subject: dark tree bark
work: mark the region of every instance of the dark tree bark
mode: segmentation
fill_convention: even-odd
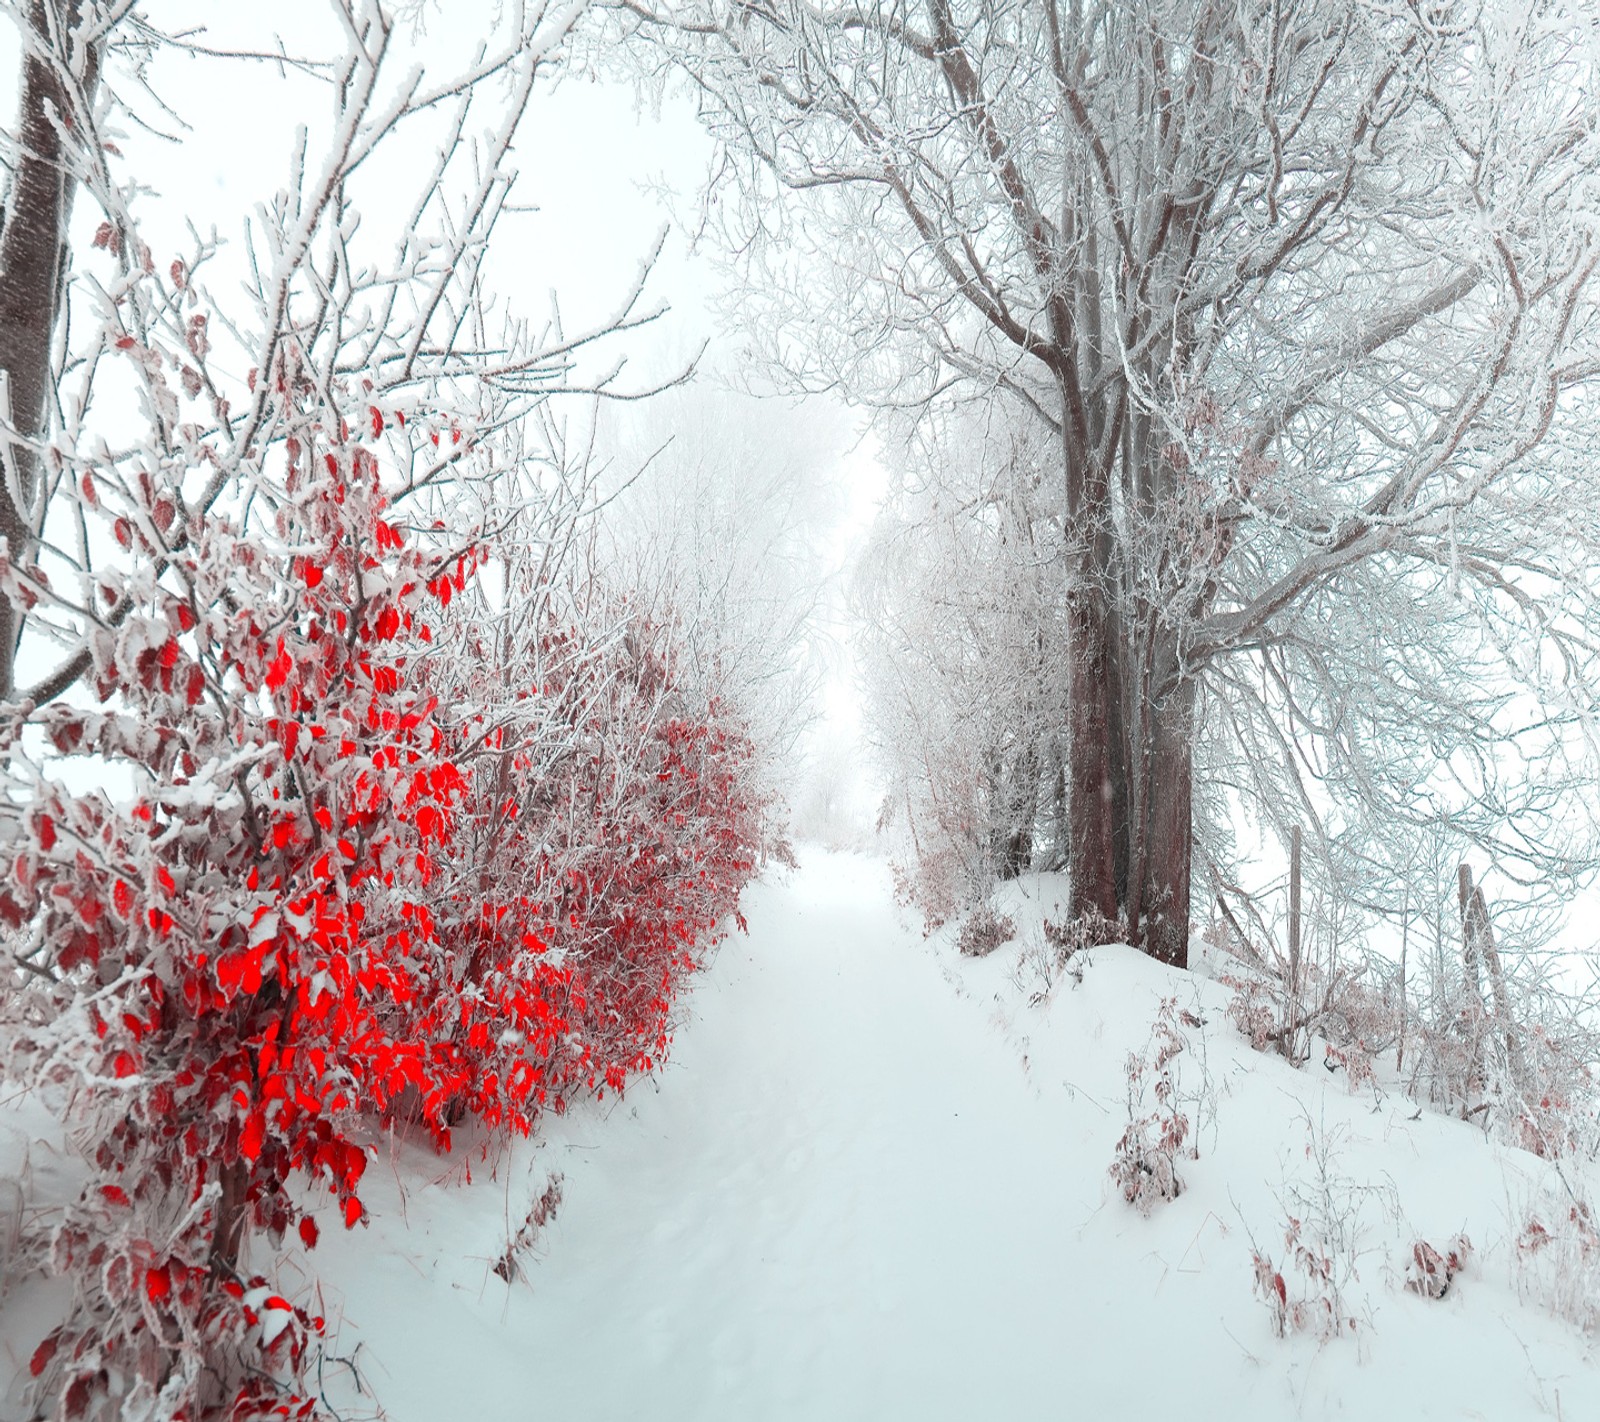
[[[1192,808],[1195,683],[1186,680],[1150,707],[1148,744],[1144,749],[1145,808],[1141,820],[1129,826],[1137,842],[1142,871],[1130,889],[1129,935],[1156,959],[1184,969],[1188,964],[1192,847]]]
[[[1145,666],[1131,665],[1133,646],[1073,605],[1068,622],[1070,639],[1068,816],[1071,829],[1067,863],[1073,915],[1106,941],[1128,941],[1173,966],[1187,968],[1191,882],[1193,765],[1196,683],[1186,678],[1154,696]]]
[[[1067,862],[1070,890],[1070,912],[1075,921],[1100,923],[1112,937],[1121,908],[1117,869],[1119,845],[1125,857],[1126,835],[1117,831],[1125,821],[1126,777],[1121,772],[1120,737],[1114,733],[1112,668],[1115,661],[1107,644],[1104,613],[1096,591],[1075,588],[1069,595],[1067,614],[1068,693],[1067,816],[1069,831]]]
[[[82,20],[82,0],[34,0],[29,10],[30,48],[24,60],[17,161],[7,193],[0,239],[0,371],[9,400],[8,418],[14,435],[4,440],[5,470],[0,486],[0,528],[13,563],[31,562],[42,514],[38,506],[43,488],[40,446],[48,435],[53,377],[52,346],[60,310],[73,181],[68,143],[76,106],[63,81],[63,73],[75,73],[78,92],[91,96],[98,79],[99,49],[84,44],[76,57],[74,35]],[[21,629],[17,611],[8,600],[0,598],[0,701],[13,695],[15,654]]]
[[[1063,398],[1068,529],[1079,531],[1066,620],[1068,669],[1068,869],[1072,917],[1102,941],[1129,941],[1167,964],[1188,967],[1196,683],[1180,671],[1179,649],[1165,609],[1149,591],[1127,585],[1112,535],[1114,496],[1156,527],[1166,522],[1178,474],[1144,430],[1110,443],[1114,464],[1096,468],[1095,442],[1073,440],[1071,410],[1082,393],[1068,388]],[[1103,430],[1116,424],[1116,413],[1103,407],[1091,411],[1083,423]]]

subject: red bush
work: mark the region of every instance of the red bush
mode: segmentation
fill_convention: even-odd
[[[29,809],[12,827],[0,915],[33,989],[10,1004],[12,1076],[76,1087],[98,1176],[55,1235],[52,1264],[76,1283],[75,1313],[34,1354],[39,1390],[61,1416],[114,1416],[159,1394],[171,1415],[238,1418],[310,1412],[301,1374],[316,1322],[256,1298],[265,1281],[240,1276],[247,1234],[317,1240],[318,1224],[285,1188],[296,1174],[324,1185],[346,1227],[360,1222],[366,1154],[351,1130],[370,1113],[412,1110],[445,1148],[463,1111],[525,1132],[540,1109],[581,1089],[618,1089],[666,1050],[672,995],[753,869],[761,809],[743,791],[749,741],[713,701],[694,716],[647,627],[570,661],[582,677],[526,681],[516,692],[531,725],[559,726],[572,745],[628,744],[629,757],[568,755],[558,777],[508,744],[495,706],[446,724],[425,661],[450,602],[470,588],[479,550],[427,553],[385,518],[374,455],[353,438],[318,444],[315,429],[287,441],[287,472],[266,530],[217,514],[176,532],[171,504],[153,499],[117,529],[146,571],[107,590],[107,603],[132,592],[133,612],[93,641],[95,684],[107,711],[51,706],[34,716],[59,751],[128,765],[142,786],[133,805],[71,794],[35,768]],[[483,865],[470,855],[487,832],[498,836],[499,859]],[[31,766],[20,739],[10,747],[13,767]]]
[[[192,1373],[182,1399],[188,1415],[253,1415],[300,1402],[261,1381],[302,1356],[275,1339],[244,1367],[237,1397],[187,1357],[215,1358],[218,1330],[233,1327],[242,1235],[253,1226],[275,1239],[298,1223],[308,1244],[317,1232],[284,1189],[294,1172],[323,1182],[347,1225],[359,1222],[365,1153],[348,1135],[356,1116],[415,1089],[435,1119],[464,1076],[454,1056],[396,1036],[390,1026],[418,990],[411,954],[434,933],[425,899],[467,779],[449,754],[430,702],[413,690],[415,651],[429,636],[425,611],[472,572],[471,550],[437,566],[384,521],[373,455],[352,440],[321,447],[290,438],[284,497],[266,534],[219,516],[194,524],[171,549],[172,508],[161,500],[119,530],[150,571],[106,594],[135,593],[134,611],[92,643],[96,690],[117,708],[99,713],[52,705],[35,718],[62,754],[86,754],[131,767],[143,793],[130,807],[67,793],[42,773],[0,912],[26,941],[58,1020],[25,1022],[11,1063],[27,1079],[75,1079],[97,1117],[88,1131],[100,1180],[71,1212],[55,1243],[55,1265],[78,1282],[78,1313],[45,1341],[39,1373],[65,1415],[110,1414],[142,1390],[163,1391]]]
[[[464,803],[452,884],[434,901],[443,926],[423,970],[435,988],[416,997],[404,1031],[408,1038],[458,1046],[467,1078],[460,1108],[523,1132],[546,1104],[560,1109],[575,1091],[619,1092],[633,1075],[653,1069],[669,1046],[671,1005],[698,952],[736,910],[740,891],[755,870],[764,808],[750,790],[754,748],[737,721],[715,698],[700,700],[680,684],[669,650],[671,629],[608,603],[587,610],[605,621],[610,635],[587,638],[547,613],[519,648],[501,647],[500,669],[517,689],[510,708],[471,717],[461,730],[493,748]],[[440,693],[446,701],[482,704],[473,687],[454,685]]]

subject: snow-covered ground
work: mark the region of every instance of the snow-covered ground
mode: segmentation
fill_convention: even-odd
[[[423,1147],[387,1142],[362,1191],[376,1222],[348,1236],[328,1222],[315,1256],[326,1312],[339,1323],[323,1382],[346,1420],[375,1412],[353,1387],[357,1373],[395,1422],[518,1419],[764,1419],[1311,1418],[1600,1418],[1600,1375],[1592,1338],[1552,1312],[1540,1290],[1586,1283],[1520,1256],[1513,1243],[1531,1215],[1562,1207],[1547,1166],[1395,1096],[1348,1092],[1343,1077],[1254,1054],[1224,1018],[1227,989],[1119,949],[1099,950],[1040,1001],[1020,954],[1054,904],[1048,880],[1016,907],[1023,940],[978,961],[957,958],[945,935],[926,942],[892,905],[887,868],[872,860],[811,851],[799,872],[748,891],[749,934],[728,941],[694,991],[666,1074],[614,1103],[551,1121],[537,1143],[440,1160]],[[1106,1172],[1127,1121],[1126,1056],[1144,1048],[1163,996],[1205,1026],[1177,1022],[1189,1043],[1170,1065],[1201,1154],[1178,1162],[1186,1190],[1145,1217],[1126,1203]],[[1253,1289],[1252,1241],[1282,1269],[1289,1301],[1318,1294],[1283,1242],[1290,1215],[1340,1283],[1341,1337],[1275,1336],[1269,1306]],[[1414,1241],[1445,1245],[1463,1231],[1476,1247],[1464,1275],[1436,1302],[1403,1289]],[[494,1270],[555,1171],[564,1197],[507,1284]],[[16,1312],[25,1290],[9,1295],[3,1331],[14,1368],[30,1331]]]

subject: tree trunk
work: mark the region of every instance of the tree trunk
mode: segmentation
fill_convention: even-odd
[[[1142,733],[1125,754],[1106,694],[1117,680],[1107,671],[1118,650],[1101,642],[1098,656],[1072,658],[1069,695],[1069,877],[1073,919],[1086,922],[1103,941],[1128,940],[1162,962],[1187,969],[1190,919],[1195,682],[1183,680],[1160,701],[1143,707]],[[1069,619],[1069,632],[1079,630],[1076,617]]]
[[[231,1275],[237,1272],[249,1207],[248,1192],[251,1171],[247,1162],[240,1159],[220,1166],[221,1195],[217,1207],[217,1222],[208,1263],[212,1270],[224,1275]]]
[[[1126,776],[1118,715],[1119,701],[1114,632],[1105,566],[1105,523],[1109,507],[1106,473],[1096,459],[1074,369],[1061,373],[1062,442],[1068,570],[1066,598],[1067,716],[1067,792],[1069,904],[1070,917],[1094,939],[1115,942],[1122,903],[1118,828],[1126,813]]]
[[[1130,926],[1135,943],[1158,960],[1180,968],[1188,967],[1192,841],[1192,808],[1195,683],[1185,680],[1149,711],[1150,738],[1145,753],[1146,810],[1143,824],[1129,827],[1142,838],[1135,851],[1143,869],[1135,913],[1130,913]]]
[[[63,87],[58,66],[29,53],[24,63],[17,155],[0,230],[0,398],[0,419],[8,420],[15,438],[0,438],[5,468],[0,484],[0,531],[13,564],[26,564],[34,558],[42,480],[39,446],[48,434],[54,332],[59,312],[72,186],[69,155],[63,150],[62,131],[74,110]],[[72,31],[81,20],[81,0],[32,0],[28,13],[32,44],[58,54],[64,67]],[[17,609],[6,599],[0,597],[0,701],[14,693],[14,666],[20,627]],[[91,48],[83,57],[82,88],[91,96],[98,78],[99,54]]]
[[[1068,595],[1068,870],[1072,918],[1101,941],[1129,941],[1163,962],[1188,967],[1196,684],[1178,673],[1177,646],[1155,607],[1135,603],[1129,615],[1118,615],[1109,496],[1104,474],[1094,475],[1087,454],[1066,437],[1068,530],[1088,531],[1076,550]],[[1142,465],[1170,481],[1173,471],[1153,456]],[[1136,452],[1148,440],[1130,435],[1126,447]]]
[[[1103,941],[1113,941],[1123,906],[1119,897],[1116,869],[1119,790],[1125,804],[1126,787],[1112,713],[1113,689],[1104,618],[1098,588],[1079,586],[1068,594],[1067,793],[1069,902],[1071,918]]]

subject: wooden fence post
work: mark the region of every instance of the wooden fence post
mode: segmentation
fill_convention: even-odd
[[[1520,1037],[1494,940],[1492,926],[1481,887],[1473,884],[1470,868],[1464,862],[1458,869],[1458,890],[1463,932],[1463,960],[1474,998],[1473,1007],[1482,1015],[1486,1006],[1482,994],[1480,972],[1486,972],[1489,978],[1496,1022],[1500,1029],[1514,1089],[1521,1093],[1525,1088],[1527,1077],[1520,1045]]]
[[[1290,1027],[1289,1038],[1285,1044],[1290,1061],[1298,1060],[1295,1024],[1300,1016],[1302,977],[1302,916],[1301,912],[1302,862],[1301,828],[1296,825],[1291,828],[1290,847],[1288,941],[1289,964],[1288,1001],[1287,1021]]]

